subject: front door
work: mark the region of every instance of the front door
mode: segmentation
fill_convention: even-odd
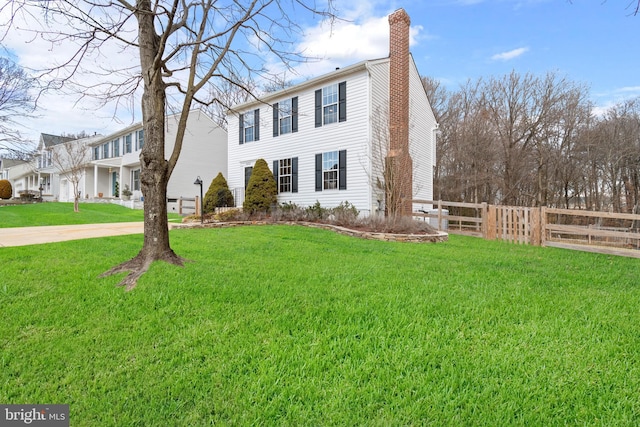
[[[119,195],[120,190],[117,186],[118,182],[118,172],[112,172],[112,178],[111,176],[112,186],[112,192],[111,190],[112,197],[118,197]]]

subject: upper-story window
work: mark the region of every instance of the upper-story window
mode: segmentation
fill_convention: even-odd
[[[315,126],[318,127],[333,123],[346,121],[346,81],[341,83],[329,85],[321,89],[316,90],[315,95]]]
[[[243,114],[240,114],[239,119],[239,143],[242,144],[247,142],[258,141],[259,139],[259,109]]]
[[[127,153],[131,153],[132,151],[132,136],[133,135],[129,134],[124,137],[124,150],[125,154]]]
[[[94,150],[94,160],[99,160],[100,158],[100,148],[99,146],[95,146],[93,152]]]
[[[107,144],[103,144],[102,149],[102,158],[107,159],[105,158],[109,158],[109,143],[105,143]]]
[[[119,157],[120,155],[120,145],[119,138],[117,138],[112,141],[112,149],[113,157]]]
[[[138,130],[140,131],[136,131],[136,151],[142,149],[144,145],[144,130]]]
[[[273,135],[274,137],[279,135],[298,131],[298,96],[290,99],[284,100],[278,103],[273,104]]]

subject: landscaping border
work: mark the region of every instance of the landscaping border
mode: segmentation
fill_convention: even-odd
[[[198,222],[190,223],[174,224],[171,229],[188,228],[224,228],[251,225],[275,225],[279,224],[290,225],[299,225],[333,231],[344,235],[372,240],[419,243],[438,243],[448,241],[448,233],[440,231],[435,234],[407,234],[376,232],[356,230],[336,225],[301,221],[300,222],[292,221],[231,221],[229,222],[219,222],[202,224]]]

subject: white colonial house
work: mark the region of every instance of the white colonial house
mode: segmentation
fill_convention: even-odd
[[[31,162],[7,162],[7,168],[3,164],[1,174],[12,182],[15,197],[19,197],[19,191],[42,192],[43,200],[74,201],[74,188],[71,175],[67,173],[69,163],[69,149],[75,155],[80,152],[83,156],[82,169],[77,175],[80,198],[84,201],[118,201],[124,198],[122,192],[127,186],[132,192],[132,200],[141,202],[140,180],[140,152],[144,144],[144,135],[142,123],[138,123],[106,136],[98,135],[81,139],[76,139],[46,134],[41,134],[36,154]],[[167,196],[169,200],[182,197],[191,198],[199,194],[199,188],[193,184],[197,177],[201,178],[206,188],[215,176],[220,172],[227,176],[227,133],[201,110],[191,110],[189,116],[180,157],[168,184]],[[165,127],[166,156],[169,157],[175,143],[178,115],[168,115]]]
[[[209,116],[200,110],[191,110],[189,114],[181,154],[168,183],[167,196],[169,200],[199,195],[199,188],[194,185],[196,178],[200,176],[206,188],[218,173],[227,174],[227,132],[217,125]],[[93,179],[90,185],[90,194],[94,196],[114,198],[123,198],[122,191],[127,187],[132,191],[134,200],[140,200],[142,196],[140,184],[140,152],[144,144],[144,135],[142,123],[138,123],[90,143],[92,155],[91,168]],[[167,115],[165,130],[165,157],[169,157],[174,146],[179,115]],[[118,187],[116,192],[116,182]]]
[[[33,157],[31,161],[15,161],[4,167],[2,172],[12,184],[14,197],[19,197],[21,193],[28,192],[41,195],[46,200],[73,200],[73,189],[66,186],[66,179],[60,175],[64,175],[65,169],[69,162],[65,145],[71,145],[71,149],[74,153],[86,146],[100,136],[94,136],[80,139],[43,133],[40,136],[38,144]],[[92,179],[89,173],[80,173],[79,190],[83,195],[87,184],[87,180]],[[84,160],[87,164],[90,159],[86,149],[87,154]]]
[[[256,160],[262,158],[268,162],[277,182],[279,203],[291,202],[303,207],[312,205],[317,201],[324,207],[334,207],[345,201],[351,202],[364,216],[382,210],[385,200],[385,191],[379,184],[386,159],[404,151],[410,153],[412,165],[409,169],[409,188],[413,189],[406,199],[432,199],[437,124],[418,71],[409,51],[409,16],[401,9],[390,15],[390,57],[356,63],[271,94],[257,101],[236,106],[228,112],[228,181],[238,205],[242,203],[246,186]],[[428,206],[409,204],[409,209],[415,211]]]

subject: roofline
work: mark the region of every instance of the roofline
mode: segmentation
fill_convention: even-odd
[[[132,124],[127,127],[115,132],[102,136],[96,140],[89,143],[90,146],[96,146],[112,140],[119,137],[129,133],[135,130],[141,129],[143,126],[143,121],[139,121]],[[211,120],[215,124],[214,120],[200,108],[196,108],[189,110],[189,116],[193,113],[197,112],[201,114],[205,117]],[[181,112],[170,114],[165,116],[165,120],[170,118],[180,116]]]
[[[337,69],[328,73],[312,78],[296,85],[279,90],[275,92],[265,94],[264,96],[233,106],[227,110],[227,113],[235,111],[240,111],[246,109],[252,105],[268,103],[272,100],[283,98],[291,94],[317,85],[321,83],[348,75],[363,70],[368,70],[371,65],[384,62],[389,61],[389,57],[361,61],[346,67]]]

